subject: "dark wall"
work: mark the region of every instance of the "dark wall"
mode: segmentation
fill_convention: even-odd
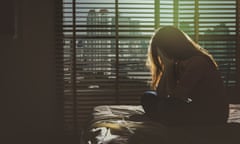
[[[14,32],[3,30],[4,33],[0,33],[0,55],[1,67],[0,80],[1,88],[0,92],[1,98],[1,111],[3,110],[1,117],[1,130],[3,133],[3,139],[1,138],[0,143],[9,144],[15,143],[36,144],[54,144],[61,140],[61,118],[59,114],[59,100],[55,93],[55,71],[54,18],[55,13],[54,6],[54,0],[14,0],[14,20],[9,21],[9,25],[13,25],[10,22],[14,22]],[[12,13],[4,13],[5,17],[12,17]],[[1,23],[5,18],[1,17]]]

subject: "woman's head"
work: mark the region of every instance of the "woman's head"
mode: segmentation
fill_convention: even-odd
[[[195,44],[194,44],[190,37],[182,31],[172,26],[167,26],[165,27],[164,27],[157,29],[155,33],[152,37],[150,45],[150,50],[153,52],[160,52],[165,56],[168,58],[175,59],[179,59],[179,60],[188,58],[194,55],[198,54],[199,50],[198,51],[199,47]]]
[[[168,64],[164,63],[165,59],[176,60],[184,60],[189,58],[195,55],[205,55],[209,57],[214,61],[212,57],[206,50],[202,48],[196,43],[185,33],[179,29],[175,27],[171,26],[168,26],[157,29],[153,35],[150,41],[148,53],[148,64],[152,73],[152,87],[156,87],[157,84],[161,77],[161,75],[164,70],[164,66]]]

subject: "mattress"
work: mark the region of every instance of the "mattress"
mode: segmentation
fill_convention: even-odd
[[[107,105],[97,106],[93,109],[92,118],[88,123],[85,128],[83,132],[82,138],[82,142],[86,144],[156,144],[221,144],[240,144],[240,137],[238,136],[240,133],[240,104],[229,104],[229,114],[228,123],[222,126],[204,127],[171,127],[163,125],[160,123],[151,120],[144,115],[144,111],[141,105]]]

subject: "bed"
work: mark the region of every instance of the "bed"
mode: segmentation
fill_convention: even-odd
[[[173,127],[165,126],[159,123],[150,120],[144,115],[144,111],[142,107],[138,105],[103,105],[94,107],[91,119],[86,126],[83,132],[82,139],[82,143],[87,144],[240,144],[240,104],[229,104],[229,112],[230,112],[227,124],[222,126],[204,127]]]

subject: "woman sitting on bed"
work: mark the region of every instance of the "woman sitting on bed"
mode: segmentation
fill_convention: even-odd
[[[217,125],[226,123],[228,116],[228,104],[227,104],[224,86],[216,63],[212,56],[204,49],[197,44],[184,32],[172,26],[167,26],[157,30],[153,36],[150,42],[148,54],[148,64],[150,68],[152,76],[152,87],[154,91],[145,93],[141,100],[142,104],[147,116],[153,119],[168,125],[209,125]]]

